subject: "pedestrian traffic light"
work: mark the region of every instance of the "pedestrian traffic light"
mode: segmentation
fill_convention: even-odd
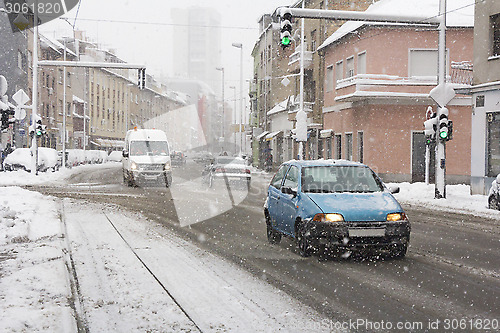
[[[280,14],[280,21],[281,25],[280,36],[280,42],[283,49],[287,48],[291,44],[292,38],[291,34],[292,30],[292,23],[293,17],[291,11],[288,9],[283,9]]]
[[[424,121],[424,131],[426,139],[426,144],[429,144],[436,140],[437,120],[437,114],[433,112],[428,120]]]
[[[449,112],[447,108],[441,108],[439,111],[439,139],[447,141],[449,137],[449,130],[448,125],[449,127],[449,122],[448,118]]]

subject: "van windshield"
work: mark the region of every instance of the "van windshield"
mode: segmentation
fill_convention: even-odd
[[[141,156],[146,155],[153,156],[151,155],[168,156],[169,154],[168,143],[165,141],[132,141],[130,144],[130,155],[135,156]]]

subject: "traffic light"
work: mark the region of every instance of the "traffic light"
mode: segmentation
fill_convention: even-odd
[[[428,120],[424,121],[424,131],[426,139],[426,144],[429,144],[436,140],[437,120],[437,114],[433,112]]]
[[[439,125],[438,134],[440,139],[445,141],[449,140],[449,130],[448,125],[449,127],[449,122],[448,118],[449,112],[447,108],[441,108],[439,111]]]
[[[45,134],[45,126],[43,125],[41,120],[37,120],[36,123],[35,133],[37,137],[40,137]]]
[[[292,28],[292,23],[293,17],[290,10],[288,9],[283,9],[280,16],[281,27],[280,34],[280,43],[283,49],[284,49],[290,46],[292,39],[292,34],[291,36]]]
[[[9,109],[10,110],[7,110],[1,111],[1,119],[0,117],[1,123],[1,130],[3,130],[9,128],[10,124],[15,121],[13,120],[15,119],[10,119],[10,115],[14,115],[14,111]]]

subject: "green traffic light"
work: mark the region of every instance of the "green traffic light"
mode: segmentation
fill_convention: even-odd
[[[439,133],[441,139],[446,139],[448,137],[448,133],[446,131],[442,131],[441,133],[440,131],[440,135]]]
[[[290,45],[291,41],[292,40],[288,37],[283,37],[281,42],[283,46],[284,45],[286,46]]]

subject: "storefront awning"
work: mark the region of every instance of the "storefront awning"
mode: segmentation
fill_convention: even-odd
[[[281,131],[275,131],[277,132],[273,132],[266,135],[266,141],[270,141],[271,140],[275,137],[281,133],[283,132]]]
[[[270,132],[267,131],[265,131],[263,132],[257,136],[256,137],[257,140],[261,140],[263,138]]]

